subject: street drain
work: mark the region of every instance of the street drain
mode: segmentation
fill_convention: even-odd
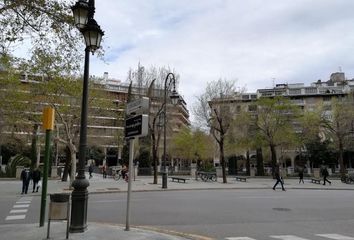
[[[287,208],[272,208],[273,210],[280,211],[291,211],[291,209]]]

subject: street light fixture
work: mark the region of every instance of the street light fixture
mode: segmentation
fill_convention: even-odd
[[[164,129],[163,127],[164,135],[163,155],[164,159],[163,163],[162,182],[162,188],[167,188],[167,171],[166,166],[167,162],[166,149],[166,134],[167,116],[167,112],[166,108],[167,102],[167,92],[169,88],[172,84],[173,86],[173,90],[171,95],[170,96],[172,102],[175,106],[177,104],[179,100],[179,96],[175,89],[176,85],[176,82],[175,77],[173,73],[168,73],[165,80],[164,91],[164,119],[163,117],[164,125],[163,123]],[[167,86],[168,79],[169,81],[168,85]]]
[[[89,183],[85,176],[85,163],[86,159],[87,137],[88,100],[89,64],[89,58],[90,52],[94,53],[100,46],[102,37],[104,34],[100,27],[93,18],[95,10],[94,4],[94,0],[85,1],[83,0],[79,0],[72,8],[75,24],[84,36],[86,45],[85,52],[85,60],[84,71],[83,88],[81,112],[80,134],[79,151],[79,155],[78,172],[76,177],[72,184],[74,189],[72,193],[72,204],[71,213],[70,232],[84,232],[87,228],[87,214],[88,192],[87,188]]]

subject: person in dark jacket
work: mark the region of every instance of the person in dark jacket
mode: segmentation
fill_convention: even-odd
[[[89,178],[90,180],[93,176],[92,174],[93,172],[93,164],[90,164],[88,171],[89,169]]]
[[[37,167],[32,173],[33,189],[32,193],[33,192],[36,192],[34,191],[38,192],[39,188],[38,183],[41,179],[41,173]]]
[[[303,181],[304,173],[304,168],[300,167],[298,171],[299,171],[299,184],[302,182],[304,185],[304,179]]]
[[[29,185],[31,178],[31,172],[29,168],[27,167],[28,168],[24,168],[21,173],[20,178],[22,181],[22,190],[21,194],[27,194]]]
[[[280,172],[279,165],[276,165],[274,175],[277,181],[276,182],[274,186],[273,185],[273,190],[275,190],[275,189],[278,184],[279,183],[280,183],[283,191],[286,191],[283,185],[283,183]]]
[[[331,186],[331,180],[330,182],[327,178],[329,175],[328,171],[326,166],[325,166],[322,171],[323,181],[324,181],[323,185],[327,185],[326,184],[327,181]]]

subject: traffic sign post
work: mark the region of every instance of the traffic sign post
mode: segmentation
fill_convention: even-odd
[[[126,112],[127,118],[125,122],[125,138],[129,139],[130,143],[129,154],[129,175],[127,197],[126,220],[126,226],[125,230],[128,231],[130,230],[130,206],[131,186],[133,167],[134,139],[148,135],[148,123],[149,119],[148,115],[142,113],[148,113],[149,105],[149,98],[144,97],[127,104]]]

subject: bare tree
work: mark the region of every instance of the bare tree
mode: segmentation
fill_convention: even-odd
[[[204,129],[206,127],[210,129],[210,131],[218,145],[219,151],[219,159],[222,167],[223,183],[227,183],[226,174],[225,151],[224,147],[225,141],[225,137],[229,130],[233,120],[233,117],[230,111],[230,106],[228,101],[235,96],[236,92],[235,81],[231,81],[219,79],[218,81],[210,82],[207,86],[205,92],[198,97],[197,98],[197,104],[195,105],[193,110],[197,121],[201,124]]]
[[[164,103],[163,101],[165,84],[165,80],[168,73],[173,72],[170,68],[163,67],[159,67],[151,66],[150,68],[146,68],[139,63],[136,70],[129,69],[127,80],[132,82],[134,85],[138,87],[138,94],[142,96],[145,95],[150,98],[149,117],[149,141],[140,141],[141,145],[143,145],[143,142],[150,144],[151,149],[152,161],[154,176],[153,184],[158,184],[158,179],[159,151],[161,136],[162,132],[161,123],[163,115]],[[178,74],[175,74],[176,81],[178,82]]]
[[[353,95],[350,95],[344,98],[336,99],[332,99],[332,111],[330,116],[324,111],[322,115],[323,128],[327,134],[328,137],[333,140],[338,150],[338,161],[340,168],[341,178],[345,175],[346,171],[345,164],[344,166],[343,156],[345,144],[348,140],[348,137],[352,134],[353,130],[354,109],[353,104]]]

